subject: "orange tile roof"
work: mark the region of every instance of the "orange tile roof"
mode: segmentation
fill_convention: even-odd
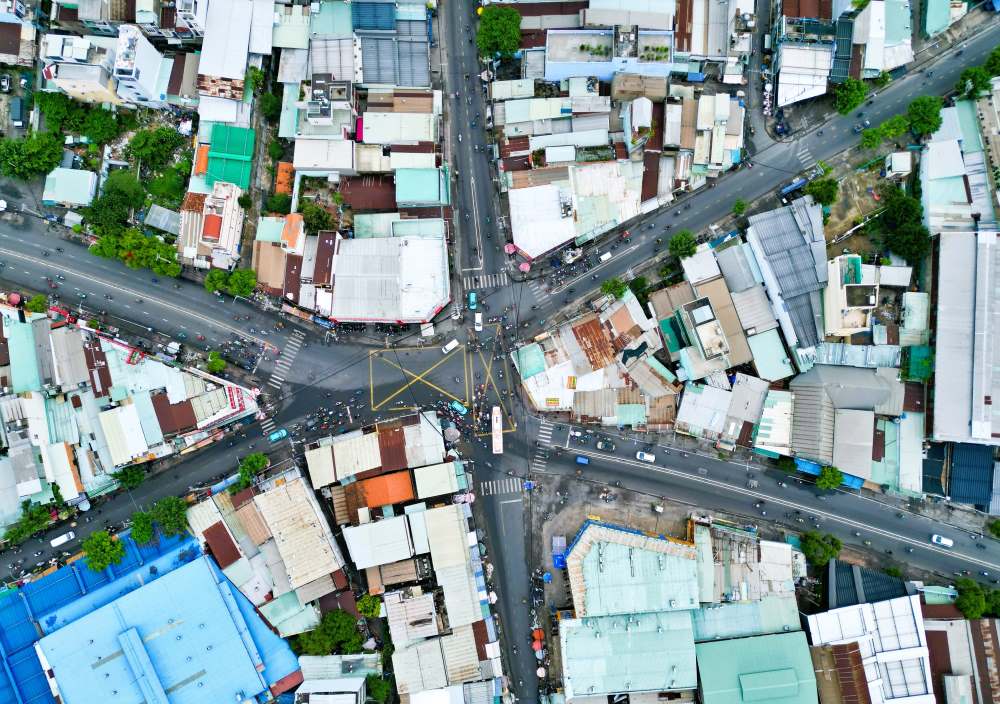
[[[293,177],[294,171],[292,162],[279,162],[277,165],[275,181],[275,193],[291,194],[293,189]]]
[[[205,238],[217,240],[219,239],[221,232],[221,227],[223,220],[220,215],[212,213],[213,214],[207,214],[204,219],[203,234]]]
[[[194,173],[196,175],[206,175],[208,166],[209,145],[202,145],[197,150],[196,155]]]
[[[298,213],[293,213],[285,216],[285,220],[281,236],[282,241],[289,250],[297,251],[299,242],[299,238],[303,232],[303,216]]]
[[[413,485],[409,471],[407,470],[382,475],[361,481],[365,496],[366,505],[370,508],[374,508],[387,505],[392,505],[414,500],[415,496]]]

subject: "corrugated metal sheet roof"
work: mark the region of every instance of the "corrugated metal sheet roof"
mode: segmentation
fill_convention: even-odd
[[[452,634],[441,637],[441,646],[448,680],[451,685],[479,680],[480,678],[479,662],[473,628],[470,624],[458,628],[454,628]]]
[[[401,591],[384,594],[383,601],[385,606],[387,619],[394,646],[398,648],[407,646],[414,641],[435,637],[439,632],[433,593],[426,593],[418,596],[406,597]]]
[[[952,447],[948,491],[953,501],[987,507],[991,501],[994,467],[994,447],[968,443],[955,443]]]
[[[366,504],[369,508],[374,508],[408,502],[415,498],[413,483],[409,472],[405,470],[385,474],[361,481]]]
[[[757,334],[774,329],[778,326],[769,300],[762,285],[757,284],[746,290],[731,294],[735,309],[745,332],[749,335]]]
[[[246,503],[235,511],[239,520],[251,541],[257,545],[261,545],[272,537],[268,527],[255,503],[251,502]]]

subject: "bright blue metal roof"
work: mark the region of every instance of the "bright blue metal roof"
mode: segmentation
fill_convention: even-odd
[[[171,704],[198,704],[202,702],[242,701],[267,691],[269,677],[274,681],[295,671],[268,672],[268,679],[258,669],[266,669],[265,660],[255,638],[255,632],[239,602],[242,597],[204,555],[86,615],[43,638],[37,645],[53,670],[64,704],[88,704],[105,701],[127,704],[166,702],[164,693],[169,691]],[[288,644],[286,662],[295,663]],[[261,620],[250,611],[252,620]]]

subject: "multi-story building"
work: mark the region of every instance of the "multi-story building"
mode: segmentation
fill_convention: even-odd
[[[181,208],[181,233],[176,242],[180,261],[184,264],[206,269],[210,268],[231,269],[238,263],[241,237],[245,213],[238,201],[243,191],[235,184],[217,181],[209,194],[192,192],[187,194]]]
[[[144,36],[137,25],[121,25],[119,29],[119,41],[114,63],[114,75],[118,82],[117,93],[126,102],[152,108],[164,108],[167,104],[167,92],[174,60],[163,55]]]
[[[123,101],[117,92],[113,71],[118,41],[108,37],[94,36],[79,37],[64,35],[48,34],[43,37],[40,58],[42,62],[43,90],[60,90],[79,102],[98,104],[118,104]]]

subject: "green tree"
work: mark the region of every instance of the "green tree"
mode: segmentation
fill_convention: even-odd
[[[234,296],[249,297],[253,292],[257,284],[257,279],[256,272],[251,269],[236,269],[229,275],[226,287],[227,292]]]
[[[637,276],[628,282],[628,286],[629,288],[637,298],[641,298],[645,296],[649,287],[648,279],[643,276]]]
[[[992,536],[996,538],[1000,538],[1000,519],[991,519],[987,524],[987,530]]]
[[[132,526],[130,535],[135,542],[140,545],[148,544],[155,538],[155,532],[152,514],[144,511],[137,511],[132,514],[131,519]]]
[[[212,268],[207,274],[204,282],[204,286],[206,290],[213,293],[227,288],[229,278],[229,274],[226,270]]]
[[[1000,616],[1000,590],[992,589],[986,594],[986,610],[987,614],[993,617],[997,617]]]
[[[890,84],[892,80],[891,76],[887,71],[883,71],[872,81],[877,88],[881,89]]]
[[[843,474],[839,469],[833,466],[823,466],[816,480],[816,484],[817,488],[825,490],[834,490],[840,487],[843,482]]]
[[[918,136],[922,136],[932,134],[940,128],[942,121],[941,115],[942,101],[940,97],[925,95],[915,99],[909,104],[907,112],[911,131]]]
[[[909,119],[904,115],[895,115],[882,123],[879,129],[883,139],[894,140],[904,135],[910,128]]]
[[[120,245],[120,236],[113,234],[104,234],[90,247],[89,251],[97,256],[108,258],[117,258]]]
[[[363,616],[370,618],[376,618],[380,616],[382,600],[377,596],[366,593],[357,600],[356,605],[359,613]]]
[[[737,216],[742,216],[746,211],[748,207],[748,203],[742,198],[738,198],[734,203],[732,207],[732,213]]]
[[[114,113],[99,107],[94,107],[87,111],[86,116],[83,121],[82,130],[83,134],[93,143],[102,145],[116,139],[120,133],[120,125]]]
[[[243,192],[237,199],[238,204],[241,208],[245,210],[249,210],[253,204],[252,195],[248,192]]]
[[[213,350],[209,352],[206,367],[207,371],[212,374],[218,374],[225,370],[227,364],[219,352]]]
[[[263,88],[265,77],[263,70],[254,66],[247,67],[245,78],[245,88],[255,94],[259,94]]]
[[[841,115],[846,115],[863,103],[868,94],[868,87],[863,81],[849,77],[842,83],[837,86],[834,91],[834,102],[835,108]]]
[[[604,294],[612,296],[617,299],[622,297],[627,289],[626,284],[620,279],[616,277],[612,277],[603,281],[601,285],[600,289]]]
[[[167,167],[156,177],[149,181],[148,186],[149,193],[158,199],[172,205],[181,202],[185,192],[185,176],[180,170],[174,167]]]
[[[508,56],[512,55],[519,50],[521,39],[521,17],[518,11],[511,6],[497,5],[486,5],[480,17],[480,22],[476,38],[477,47],[481,56],[491,57],[497,54]]]
[[[249,487],[253,484],[255,477],[262,471],[268,467],[270,462],[266,455],[258,452],[249,454],[241,460],[238,468],[239,474],[239,481],[231,487],[231,492],[235,493]]]
[[[291,209],[291,195],[284,193],[276,193],[269,196],[265,202],[265,211],[281,214],[288,214]]]
[[[669,243],[669,253],[680,260],[694,255],[697,250],[697,242],[693,233],[687,229],[682,229],[674,234]]]
[[[52,520],[50,508],[48,506],[33,502],[25,499],[21,504],[21,516],[12,524],[8,526],[4,534],[4,539],[15,544],[23,542],[34,534],[43,530],[49,526]]]
[[[800,540],[801,548],[809,564],[816,566],[824,566],[832,559],[836,559],[842,547],[842,541],[830,534],[822,534],[816,531],[808,531],[802,535]]]
[[[981,585],[967,577],[956,580],[955,586],[958,592],[958,596],[955,602],[955,607],[968,619],[977,619],[982,617],[987,610],[986,596]]]
[[[137,132],[130,141],[127,150],[132,157],[139,160],[142,166],[149,171],[158,171],[168,164],[175,150],[185,142],[185,138],[175,130],[169,127],[164,126]]]
[[[860,143],[861,148],[868,150],[875,149],[882,143],[882,137],[881,130],[877,128],[869,128],[863,130],[861,134]]]
[[[890,250],[903,258],[910,264],[915,266],[924,260],[930,250],[930,233],[924,226],[918,223],[908,223],[899,227],[894,233],[890,233],[887,243]]]
[[[321,231],[331,229],[333,224],[333,218],[330,212],[321,206],[311,201],[300,202],[300,212],[303,218],[305,229],[308,234],[316,234]]]
[[[815,201],[823,205],[831,205],[836,202],[838,195],[838,185],[837,181],[831,178],[823,178],[812,181],[805,186],[804,192],[813,197]]]
[[[105,181],[103,193],[110,191],[119,195],[131,208],[139,208],[145,203],[145,190],[143,186],[131,171],[123,169],[111,171]]]
[[[132,465],[113,473],[112,476],[121,486],[129,490],[134,489],[141,485],[146,480],[146,474],[142,467],[138,465]]]
[[[894,577],[901,580],[904,576],[901,568],[897,566],[891,566],[884,569],[883,572],[888,575]]]
[[[48,300],[44,295],[36,294],[31,297],[25,304],[24,306],[27,311],[34,313],[45,313],[48,309]]]
[[[95,572],[102,572],[113,564],[119,564],[125,556],[125,549],[122,542],[113,538],[108,532],[101,530],[93,533],[82,542],[82,548],[85,553],[88,567]]]
[[[984,67],[991,76],[996,76],[1000,75],[1000,45],[992,50],[983,65]]]
[[[258,106],[262,115],[268,122],[273,123],[277,122],[280,117],[282,102],[281,97],[271,92],[262,93],[258,101]]]
[[[187,529],[187,504],[184,499],[174,496],[167,496],[157,501],[152,507],[151,512],[153,519],[159,526],[164,535],[170,536],[183,534]]]
[[[357,627],[357,622],[352,615],[342,610],[337,610],[324,613],[317,629],[296,636],[293,642],[293,647],[299,654],[323,656],[333,653],[342,654],[355,654],[362,651],[362,639]]]
[[[955,87],[955,91],[967,98],[974,99],[990,88],[991,74],[984,66],[972,66],[964,69],[960,75]]]
[[[47,132],[42,133],[34,132],[24,139],[0,139],[0,173],[8,177],[23,180],[27,180],[41,174],[47,174],[59,165],[62,157],[63,144],[57,135]]]
[[[794,474],[799,470],[794,458],[782,455],[778,459],[776,465],[778,469],[788,474]]]
[[[366,676],[366,687],[369,697],[374,700],[377,704],[383,704],[388,701],[392,691],[392,687],[391,683],[377,674],[371,673]]]
[[[274,139],[269,142],[267,147],[268,155],[272,161],[277,162],[281,159],[284,154],[284,147],[278,139]]]
[[[56,132],[77,132],[82,129],[87,115],[87,108],[70,98],[67,94],[59,92],[36,92],[34,96],[34,101],[44,117],[46,129]]]

